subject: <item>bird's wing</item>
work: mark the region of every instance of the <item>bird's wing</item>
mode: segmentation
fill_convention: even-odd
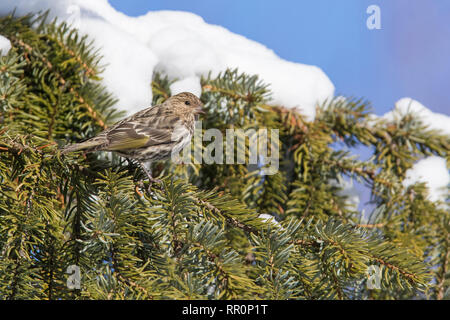
[[[162,118],[146,117],[135,117],[131,120],[122,122],[105,134],[109,143],[105,149],[108,150],[113,151],[138,148],[156,145],[168,144],[178,140],[182,130],[179,129],[181,125],[178,115],[168,115]]]

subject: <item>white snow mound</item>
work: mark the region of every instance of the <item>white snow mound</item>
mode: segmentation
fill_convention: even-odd
[[[381,118],[389,122],[394,122],[399,119],[408,114],[411,113],[417,114],[423,122],[425,124],[431,129],[437,130],[446,135],[450,135],[450,117],[446,115],[438,113],[435,113],[430,110],[417,101],[407,97],[408,98],[403,98],[396,102],[395,107],[392,111],[385,113]]]
[[[1,34],[0,36],[0,55],[2,55],[2,56],[7,54],[11,48],[11,44],[9,40],[3,36]]]
[[[448,186],[450,182],[450,175],[446,165],[446,161],[444,158],[436,156],[431,156],[418,161],[413,167],[406,171],[406,177],[402,184],[407,187],[413,184],[422,182],[426,183],[429,190],[428,199],[431,201],[439,201],[437,200],[445,201],[448,194]]]
[[[181,80],[176,81],[170,85],[170,90],[173,95],[183,92],[190,92],[197,96],[198,97],[200,97],[202,89],[201,87],[200,78],[199,78],[195,76],[191,76],[193,77],[188,77]]]
[[[197,90],[194,94],[199,94],[198,87],[193,80],[211,71],[214,76],[227,68],[236,68],[249,74],[258,74],[265,83],[270,84],[273,99],[272,103],[282,105],[289,108],[298,108],[311,121],[315,116],[315,107],[334,94],[334,86],[324,72],[318,67],[291,62],[281,59],[271,50],[259,43],[233,33],[222,27],[208,24],[200,17],[192,13],[176,11],[155,11],[139,17],[130,17],[117,11],[105,0],[2,0],[0,4],[0,16],[9,13],[16,7],[16,16],[50,9],[50,15],[68,22],[94,39],[97,46],[102,48],[101,53],[107,66],[103,75],[105,84],[120,101],[119,107],[131,113],[141,109],[151,103],[151,92],[150,83],[153,71],[162,71],[171,78],[182,81],[173,87],[177,89],[184,87]]]

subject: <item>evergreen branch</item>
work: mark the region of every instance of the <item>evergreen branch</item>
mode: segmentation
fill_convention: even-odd
[[[437,300],[442,300],[444,297],[445,292],[446,288],[446,279],[448,271],[448,264],[450,260],[450,233],[447,232],[447,235],[445,239],[445,243],[444,247],[445,247],[444,257],[442,262],[441,269],[438,275],[440,279],[438,283],[437,284],[437,297],[436,295]]]
[[[62,76],[57,70],[55,70],[51,62],[47,58],[42,55],[35,52],[31,46],[27,44],[22,40],[14,36],[9,36],[12,43],[17,45],[24,49],[28,53],[33,55],[42,61],[48,70],[53,71],[57,79],[60,84],[60,89],[65,90],[69,84]],[[103,120],[99,116],[92,106],[90,106],[80,94],[71,86],[68,91],[73,94],[80,104],[85,107],[91,117],[101,128],[105,129],[108,127]]]
[[[218,215],[226,217],[225,218],[227,223],[232,226],[240,229],[247,233],[258,233],[258,231],[253,227],[247,225],[239,221],[232,217],[228,216],[225,214],[220,210],[209,202],[198,198],[194,198],[197,203]]]
[[[329,165],[337,167],[343,171],[343,172],[352,174],[355,173],[360,176],[369,178],[373,181],[381,184],[389,188],[393,188],[393,183],[385,179],[379,177],[374,169],[370,169],[366,167],[364,162],[357,161],[353,161],[346,163],[346,161],[333,160],[324,158],[323,161]]]
[[[97,76],[97,71],[93,68],[89,66],[87,62],[83,61],[80,54],[77,53],[64,44],[63,41],[60,40],[53,36],[47,33],[46,37],[55,42],[63,49],[65,53],[66,53],[72,57],[79,63],[81,67],[85,72],[85,74],[89,77],[93,77]]]
[[[233,92],[235,91],[216,87],[212,85],[208,84],[206,84],[202,86],[202,91],[207,91],[216,92],[221,94],[226,95],[232,98],[232,99],[241,100],[245,100],[250,102],[251,100],[248,95],[240,95]]]
[[[383,259],[369,253],[369,256],[375,261],[385,266],[389,269],[393,270],[394,272],[398,272],[408,279],[411,283],[417,282],[418,281],[418,277],[416,274],[409,272],[394,264],[384,260]]]
[[[131,287],[135,288],[144,293],[147,298],[151,300],[155,299],[154,298],[153,295],[150,294],[147,289],[141,286],[137,283],[129,278],[125,276],[121,273],[119,265],[116,258],[116,254],[114,249],[114,245],[112,245],[111,248],[111,258],[113,265],[114,269],[114,273],[120,281]]]
[[[357,224],[356,226],[358,227],[371,229],[374,228],[382,228],[387,224],[383,223],[377,223],[375,224]]]

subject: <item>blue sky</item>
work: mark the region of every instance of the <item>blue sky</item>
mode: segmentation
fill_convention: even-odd
[[[316,65],[324,70],[336,87],[336,93],[348,96],[363,97],[371,102],[375,113],[381,114],[391,109],[395,102],[402,97],[409,96],[419,101],[435,112],[450,114],[450,23],[450,0],[411,1],[407,0],[347,0],[343,1],[327,0],[304,1],[220,0],[192,0],[188,1],[176,0],[108,0],[116,9],[130,16],[138,16],[152,10],[179,10],[192,12],[198,14],[208,23],[221,25],[232,31],[264,44],[281,57],[291,61]],[[373,3],[381,8],[381,30],[368,30],[366,26],[367,7]]]

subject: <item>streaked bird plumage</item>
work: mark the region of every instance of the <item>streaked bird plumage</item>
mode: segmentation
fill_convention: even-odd
[[[193,134],[195,120],[199,113],[202,113],[202,104],[199,98],[191,93],[183,92],[168,98],[164,103],[147,108],[132,115],[124,119],[92,138],[83,142],[66,146],[62,151],[63,154],[83,150],[86,152],[101,151],[113,151],[124,157],[137,160],[140,163],[150,161],[150,162],[169,158],[173,152],[177,152],[184,148],[190,141]]]

